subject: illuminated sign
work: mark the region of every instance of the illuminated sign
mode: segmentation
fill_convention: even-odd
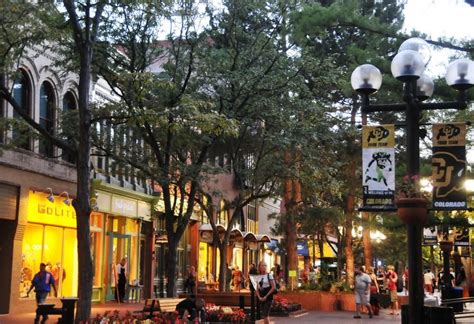
[[[28,216],[27,218],[29,222],[61,226],[66,227],[76,228],[76,214],[74,208],[65,204],[64,202],[64,198],[56,196],[54,201],[52,202],[47,199],[48,195],[46,193],[29,191],[29,197]]]

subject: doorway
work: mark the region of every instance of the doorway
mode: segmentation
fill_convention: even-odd
[[[130,271],[130,262],[131,240],[131,235],[121,234],[110,232],[106,234],[108,238],[107,241],[108,248],[107,265],[106,275],[107,281],[107,288],[106,301],[115,300],[116,279],[115,270],[117,265],[123,258],[127,257],[127,267],[126,272],[128,278]]]

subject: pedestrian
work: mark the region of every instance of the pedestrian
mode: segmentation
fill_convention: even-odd
[[[116,299],[119,303],[123,303],[124,302],[125,294],[127,279],[127,258],[125,257],[121,259],[120,263],[117,264],[115,270],[115,282],[117,286],[116,291]]]
[[[232,278],[232,269],[230,268],[228,263],[226,263],[226,291],[230,291],[232,289],[230,289]]]
[[[427,270],[424,275],[424,282],[425,290],[427,293],[432,295],[433,293],[433,281],[435,278],[433,274],[430,269],[427,269]]]
[[[398,310],[398,301],[397,286],[398,276],[396,272],[394,270],[394,266],[390,265],[386,267],[388,271],[386,275],[387,284],[386,284],[388,291],[389,289],[391,304],[391,310],[390,315],[399,315]]]
[[[405,295],[408,295],[409,283],[409,272],[408,267],[405,267],[405,270],[403,274],[404,286]]]
[[[188,270],[187,279],[186,277],[185,285],[188,292],[191,296],[192,297],[194,297],[196,295],[197,291],[197,274],[194,266],[190,266]]]
[[[204,323],[206,319],[205,305],[205,301],[202,299],[198,299],[191,297],[192,298],[187,298],[181,301],[177,304],[175,309],[178,314],[179,319],[183,320],[184,323],[192,322],[196,321],[200,323]]]
[[[239,268],[238,266],[235,266],[234,270],[232,273],[232,279],[234,291],[240,292],[242,280],[242,273]]]
[[[57,290],[55,285],[55,281],[53,276],[50,272],[46,271],[46,264],[41,262],[40,266],[40,270],[33,278],[31,286],[27,292],[27,298],[30,292],[34,287],[36,296],[36,302],[38,306],[44,303],[47,297],[51,290],[51,285],[54,289],[55,295],[57,295]],[[35,323],[38,323],[40,319],[40,316],[37,309],[37,311],[35,319]],[[48,315],[43,315],[43,323],[48,319]]]
[[[372,318],[373,316],[372,308],[370,302],[370,285],[372,280],[369,275],[364,272],[364,268],[361,265],[355,273],[356,274],[355,279],[355,291],[356,311],[356,315],[354,315],[354,318],[361,318],[361,307],[365,305],[368,310],[369,314],[369,318]]]
[[[250,277],[258,274],[258,271],[254,263],[252,263],[251,265],[250,263],[250,268],[248,274],[248,279],[250,291],[254,291],[254,290],[253,286],[251,282],[251,278]]]
[[[271,308],[273,300],[273,294],[276,289],[275,279],[272,274],[267,271],[267,265],[264,261],[260,261],[258,267],[258,274],[255,281],[257,283],[256,292],[257,298],[260,304],[261,315],[264,321],[264,324],[269,324],[269,315]]]
[[[372,309],[374,315],[379,315],[380,305],[378,298],[377,299],[376,294],[379,294],[380,291],[379,286],[377,281],[377,277],[374,271],[373,267],[369,266],[367,269],[367,273],[371,279],[370,288],[370,297],[369,299]]]

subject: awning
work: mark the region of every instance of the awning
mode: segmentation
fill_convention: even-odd
[[[244,240],[247,242],[257,242],[257,238],[255,234],[251,232],[244,232]]]
[[[244,239],[244,235],[239,229],[235,228],[231,230],[229,241],[233,242],[236,241],[242,241]]]
[[[306,241],[297,241],[297,254],[301,256],[309,256],[309,251],[308,246]]]
[[[200,225],[199,230],[202,232],[206,231],[213,232],[213,230],[211,224],[207,223]],[[226,230],[224,226],[220,224],[216,224],[216,227],[219,233],[223,233]]]
[[[269,236],[266,234],[257,234],[256,237],[257,241],[260,242],[270,242],[271,240],[270,236]]]
[[[199,228],[201,241],[209,243],[213,243],[213,230],[211,224],[207,223],[205,224],[201,224]],[[226,230],[224,226],[220,224],[216,224],[217,232],[218,230],[219,235],[224,235],[225,231]]]

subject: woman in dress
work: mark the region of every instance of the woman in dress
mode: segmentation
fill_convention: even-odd
[[[269,314],[271,309],[273,298],[273,294],[276,289],[275,281],[273,275],[267,271],[267,264],[263,261],[261,261],[258,266],[258,274],[255,281],[257,284],[256,291],[255,291],[259,302],[262,315],[265,324],[269,324]]]

